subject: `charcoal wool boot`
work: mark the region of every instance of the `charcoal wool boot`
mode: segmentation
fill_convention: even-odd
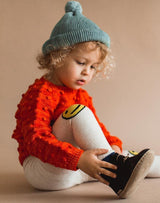
[[[149,149],[145,149],[136,155],[132,157],[126,157],[117,153],[113,153],[108,157],[106,157],[102,160],[113,164],[117,166],[117,170],[107,169],[115,173],[116,173],[117,177],[116,178],[112,178],[103,174],[101,174],[102,177],[110,183],[110,185],[109,185],[120,198],[126,198],[130,196],[137,188],[139,184],[144,178],[148,172],[151,166],[154,159],[154,153]]]

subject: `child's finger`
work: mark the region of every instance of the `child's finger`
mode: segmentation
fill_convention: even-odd
[[[115,170],[117,170],[117,166],[108,162],[102,161],[100,161],[100,166],[103,168],[109,168]]]
[[[101,169],[100,174],[103,174],[112,178],[116,178],[116,174],[115,173],[110,171],[106,169]]]
[[[102,183],[107,185],[108,186],[109,186],[109,182],[102,178],[100,174],[98,174],[94,177]]]

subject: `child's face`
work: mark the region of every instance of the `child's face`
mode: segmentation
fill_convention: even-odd
[[[94,49],[96,50],[91,49],[87,49],[84,47],[79,47],[81,48],[77,48],[72,51],[69,56],[67,56],[62,67],[56,68],[55,67],[54,74],[53,82],[57,85],[59,85],[66,86],[72,89],[78,89],[84,85],[85,85],[90,82],[93,76],[96,71],[96,69],[100,63],[100,59],[101,55],[99,49]]]

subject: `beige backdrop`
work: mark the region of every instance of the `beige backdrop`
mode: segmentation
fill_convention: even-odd
[[[111,36],[113,53],[116,59],[117,67],[111,79],[98,81],[90,84],[86,88],[94,98],[94,103],[101,121],[106,124],[109,131],[123,140],[125,148],[139,149],[149,146],[159,153],[160,117],[160,109],[159,105],[160,101],[160,67],[160,11],[159,13],[160,4],[160,0],[80,0],[85,15],[96,23]],[[43,43],[48,38],[53,27],[64,13],[64,6],[67,1],[63,0],[0,0],[0,62],[1,73],[0,74],[0,98],[1,108],[0,112],[1,122],[1,138],[0,145],[1,169],[5,170],[9,166],[13,171],[21,168],[18,163],[16,149],[17,143],[10,138],[15,125],[14,115],[17,108],[17,104],[21,98],[21,94],[27,90],[28,85],[32,83],[34,79],[41,76],[42,72],[37,69],[37,64],[35,58]]]

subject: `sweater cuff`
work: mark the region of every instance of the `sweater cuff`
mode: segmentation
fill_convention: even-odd
[[[74,153],[73,155],[70,155],[68,160],[67,161],[65,168],[76,171],[77,169],[78,171],[78,166],[77,168],[78,162],[81,156],[84,151],[80,149],[77,149]]]

